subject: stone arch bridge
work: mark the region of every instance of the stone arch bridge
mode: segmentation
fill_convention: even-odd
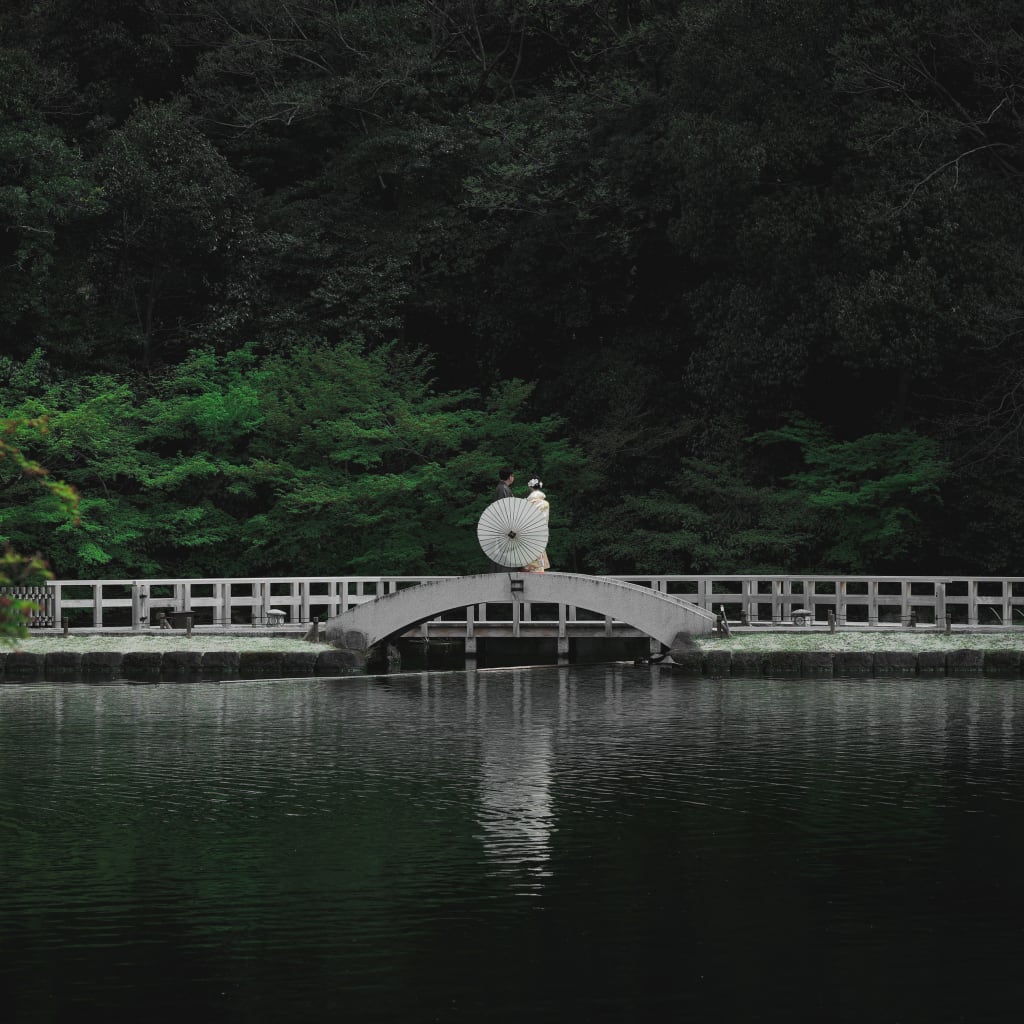
[[[605,577],[556,572],[536,573],[509,572],[484,574],[443,579],[422,583],[356,606],[330,619],[326,625],[326,639],[336,647],[361,652],[453,609],[489,603],[542,602],[582,607],[629,624],[670,648],[686,647],[691,634],[709,634],[714,628],[715,616],[682,598],[623,581]]]

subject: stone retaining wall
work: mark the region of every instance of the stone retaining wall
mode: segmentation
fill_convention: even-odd
[[[1019,651],[999,650],[984,651],[963,649],[946,652],[861,652],[729,651],[673,650],[672,655],[674,671],[687,675],[719,677],[726,676],[872,676],[902,674],[941,674],[956,675],[975,674],[1018,676],[1024,672],[1024,656]]]
[[[75,681],[174,681],[194,679],[244,679],[350,675],[366,671],[365,661],[354,651],[333,649],[282,652],[262,651],[203,651],[55,652],[43,655],[29,652],[0,652],[0,682]],[[672,654],[674,671],[690,676],[764,676],[793,677],[966,674],[1017,676],[1024,674],[1024,653],[1005,650],[970,650],[915,652],[829,652],[693,650],[677,650]]]
[[[45,654],[29,652],[0,652],[0,682],[75,681],[93,682],[116,681],[175,681],[193,679],[215,680],[350,675],[365,671],[365,661],[353,652],[335,649],[305,651],[193,651],[189,650],[109,652],[56,652]]]

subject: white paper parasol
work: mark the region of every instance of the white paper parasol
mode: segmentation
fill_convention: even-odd
[[[478,538],[483,551],[493,562],[512,568],[521,568],[541,555],[546,548],[548,540],[548,523],[543,511],[535,505],[525,500],[516,498],[504,498],[490,504],[481,515],[477,528]]]

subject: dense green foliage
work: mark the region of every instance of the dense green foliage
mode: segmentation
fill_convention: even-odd
[[[26,598],[24,588],[38,586],[53,576],[43,558],[39,554],[23,555],[7,544],[0,553],[0,645],[12,644],[27,636],[30,622],[40,609],[38,604]],[[27,458],[12,438],[19,432],[47,433],[47,425],[45,419],[0,421],[0,462],[9,476],[18,476],[33,483],[35,496],[43,492],[49,499],[41,504],[47,515],[59,509],[61,520],[72,525],[78,524],[78,494],[65,482],[51,479],[45,469],[35,461]]]
[[[286,353],[258,355],[251,345],[221,355],[200,348],[147,384],[113,374],[82,375],[45,382],[22,368],[18,397],[10,386],[4,395],[21,417],[48,410],[49,430],[36,444],[55,473],[81,491],[81,525],[71,526],[28,482],[11,474],[4,478],[11,502],[3,517],[4,530],[18,549],[29,550],[47,532],[46,552],[60,576],[159,576],[170,565],[180,575],[323,574],[325,564],[365,573],[411,574],[486,567],[473,529],[487,495],[477,493],[510,448],[564,476],[579,474],[579,457],[557,434],[558,422],[546,417],[524,420],[519,413],[530,397],[531,387],[515,381],[491,395],[434,392],[420,357],[387,344],[367,352],[355,345],[311,339],[291,344]],[[27,367],[43,365],[39,355]]]
[[[552,505],[554,567],[593,571],[899,571],[1021,574],[1024,347],[1024,114],[1015,85],[1024,78],[1024,11],[1013,0],[767,0],[347,0],[343,4],[285,0],[12,0],[0,14],[0,416],[50,416],[50,434],[22,439],[26,451],[83,493],[81,528],[58,523],[17,475],[0,478],[0,538],[47,556],[60,576],[467,571],[482,564],[472,528],[502,463],[543,476]]]

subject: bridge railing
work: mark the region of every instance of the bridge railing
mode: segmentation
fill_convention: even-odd
[[[788,575],[753,575],[699,576],[621,577],[640,584],[654,586],[692,601],[707,610],[724,612],[730,621],[753,626],[800,622],[826,624],[831,612],[838,626],[938,625],[950,620],[953,625],[1005,627],[1024,626],[1024,577],[987,577]]]
[[[838,626],[941,625],[947,621],[960,626],[1024,627],[1024,577],[914,577],[806,575],[676,575],[621,575],[612,577],[681,597],[708,611],[723,612],[731,623],[756,627],[800,623],[826,625],[831,612]],[[141,630],[159,625],[161,615],[178,625],[189,614],[195,628],[261,627],[283,622],[293,626],[310,624],[315,617],[323,622],[355,605],[418,584],[450,576],[350,576],[169,579],[54,580],[47,583],[34,629],[71,628]],[[581,608],[523,603],[516,616],[520,622],[606,622],[605,617]],[[482,625],[507,622],[512,618],[511,605],[480,605],[447,613],[437,621]]]

